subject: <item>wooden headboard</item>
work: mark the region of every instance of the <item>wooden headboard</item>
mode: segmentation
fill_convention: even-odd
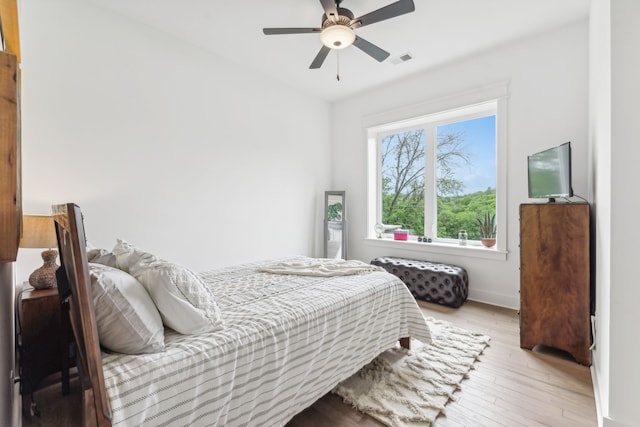
[[[83,426],[111,426],[111,412],[106,394],[97,326],[93,307],[90,278],[86,252],[86,241],[81,209],[73,203],[52,206],[57,236],[61,265],[57,272],[58,291],[61,297],[69,301],[71,323],[76,342],[82,393],[83,409]]]

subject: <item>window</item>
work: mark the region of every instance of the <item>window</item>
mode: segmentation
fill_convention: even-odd
[[[436,244],[458,244],[458,232],[466,229],[471,246],[480,247],[481,234],[477,218],[488,213],[496,218],[498,225],[498,249],[506,249],[506,227],[498,220],[505,217],[504,166],[499,167],[498,159],[505,157],[505,127],[502,120],[505,104],[500,98],[475,104],[417,116],[411,119],[394,121],[367,128],[369,148],[369,216],[367,237],[375,238],[375,223],[385,224],[387,231],[384,237],[392,237],[392,226],[409,229],[410,241],[418,242],[425,238]]]

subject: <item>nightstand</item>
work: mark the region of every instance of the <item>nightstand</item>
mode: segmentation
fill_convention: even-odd
[[[44,378],[54,373],[61,372],[62,393],[66,395],[69,391],[69,356],[70,328],[68,316],[68,307],[65,302],[62,306],[56,288],[37,290],[25,283],[21,294],[19,310],[19,320],[20,336],[18,342],[20,346],[20,359],[22,390],[22,394],[26,395],[37,390],[40,383]]]

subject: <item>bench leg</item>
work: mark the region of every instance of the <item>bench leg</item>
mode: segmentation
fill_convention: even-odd
[[[399,339],[400,345],[401,347],[409,350],[410,348],[410,337],[404,337]]]

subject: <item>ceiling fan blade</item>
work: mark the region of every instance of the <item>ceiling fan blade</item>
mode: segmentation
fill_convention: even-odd
[[[401,0],[354,19],[351,22],[351,27],[356,28],[393,18],[401,15],[415,11],[415,6],[413,0]]]
[[[320,68],[331,49],[323,45],[321,49],[316,56],[309,68],[312,69],[316,69]]]
[[[312,33],[316,33],[321,32],[322,28],[263,28],[263,33],[266,35],[276,35],[289,34]]]
[[[355,41],[352,43],[361,50],[380,62],[384,61],[390,54],[386,51],[371,43],[360,37],[356,36]]]
[[[338,17],[338,13],[336,4],[334,0],[320,0],[320,2],[325,12],[326,17],[329,18],[333,18],[334,22],[336,17]]]

